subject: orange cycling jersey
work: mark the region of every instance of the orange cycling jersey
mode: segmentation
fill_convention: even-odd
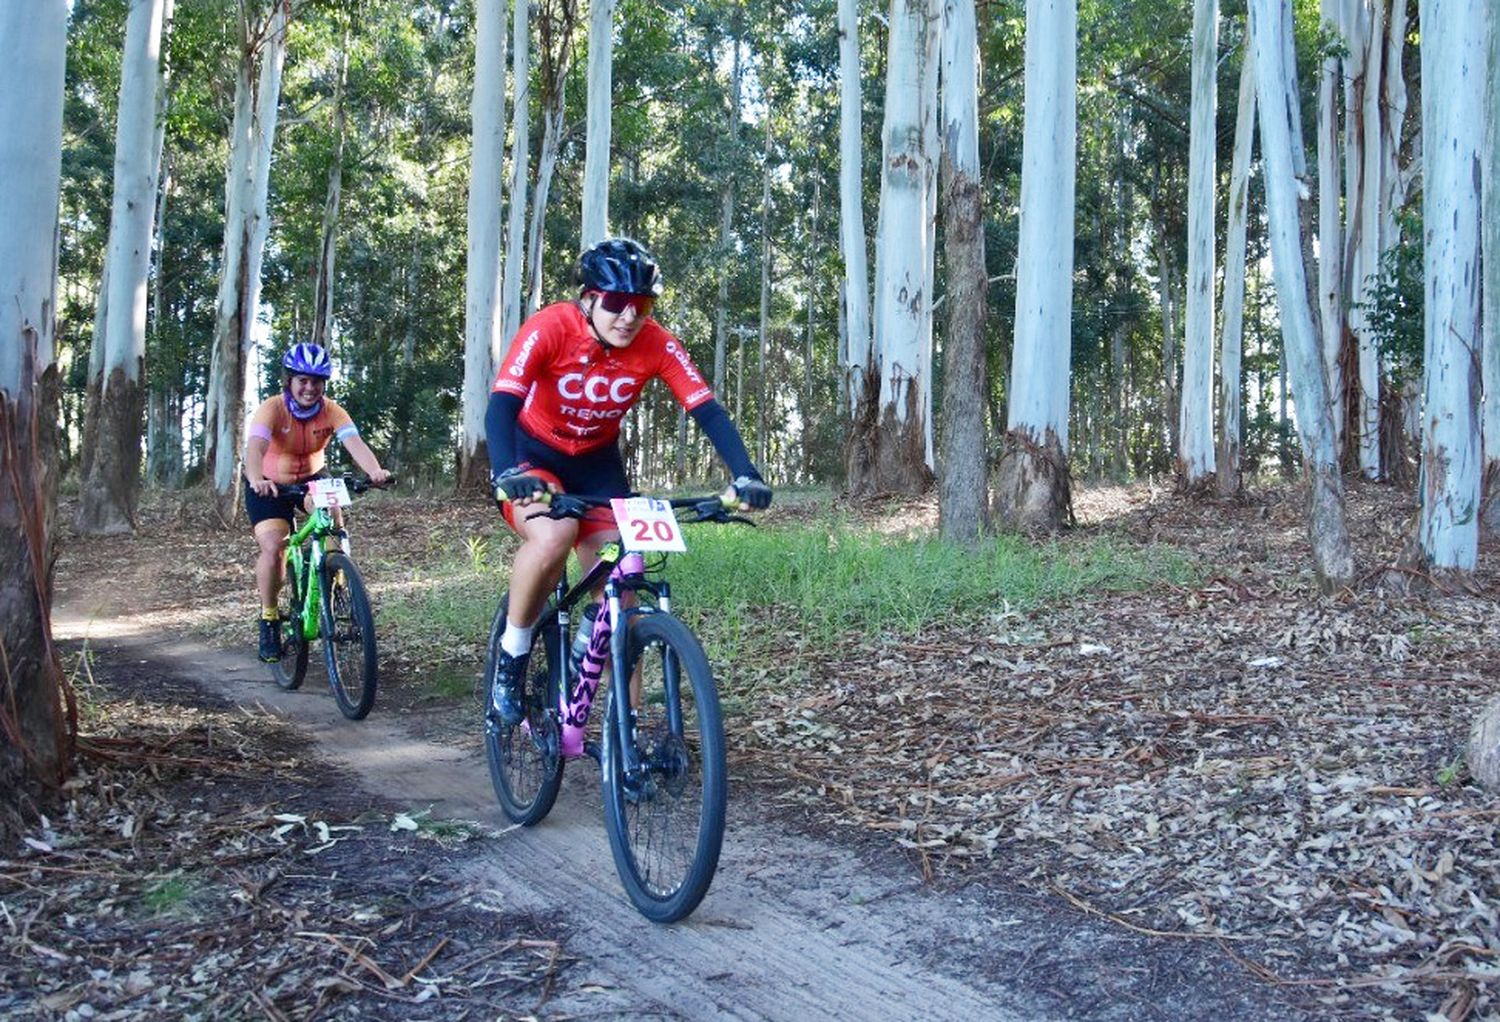
[[[267,441],[268,447],[261,464],[264,477],[279,485],[299,482],[321,471],[325,464],[325,448],[333,437],[346,441],[359,432],[347,412],[330,399],[324,398],[317,414],[305,420],[296,419],[287,408],[285,395],[279,394],[263,402],[252,416],[248,435]]]
[[[491,389],[525,399],[518,423],[532,436],[564,454],[574,455],[602,448],[617,439],[623,418],[652,377],[662,377],[684,409],[691,411],[714,397],[681,340],[649,318],[627,348],[605,348],[594,336],[582,311],[574,302],[560,302],[544,308],[527,320],[518,331]]]

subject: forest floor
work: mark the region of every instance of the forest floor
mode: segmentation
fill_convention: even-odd
[[[874,1006],[845,1016],[892,1017],[906,1004],[942,1017],[1095,1018],[1468,1018],[1494,1015],[1500,951],[1500,805],[1469,781],[1461,758],[1471,720],[1500,689],[1497,549],[1465,592],[1395,566],[1411,527],[1411,499],[1384,487],[1353,487],[1348,507],[1362,574],[1348,591],[1319,597],[1310,575],[1300,492],[1279,486],[1239,501],[1190,503],[1146,485],[1080,491],[1069,545],[1104,533],[1125,544],[1177,546],[1196,564],[1201,582],[1074,599],[931,626],[914,639],[856,634],[834,649],[797,645],[777,663],[734,665],[761,676],[752,705],[728,716],[734,793],[727,849],[708,901],[685,925],[650,928],[620,898],[598,822],[597,781],[573,770],[555,818],[526,833],[505,829],[489,795],[468,692],[434,689],[431,651],[403,650],[400,630],[382,628],[382,691],[374,716],[362,725],[343,724],[315,673],[301,693],[277,691],[250,655],[249,534],[219,532],[192,499],[153,499],[135,539],[63,539],[55,600],[69,663],[91,705],[72,804],[0,868],[0,1007],[39,1018],[129,1017],[152,1006],[198,1017],[816,1017],[855,1002]],[[379,604],[392,565],[428,561],[468,536],[506,548],[491,511],[478,500],[386,498],[358,520],[356,549]],[[921,535],[936,522],[929,503],[877,503],[843,509],[877,527]],[[447,668],[477,676],[480,637]],[[815,513],[806,501],[769,516],[791,525]]]

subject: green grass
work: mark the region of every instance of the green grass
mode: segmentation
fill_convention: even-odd
[[[1036,543],[1014,536],[993,537],[974,549],[936,540],[882,535],[833,516],[792,526],[759,528],[701,527],[689,530],[687,555],[674,555],[669,565],[676,610],[693,626],[715,660],[757,661],[793,645],[834,648],[856,632],[911,637],[930,627],[977,615],[992,616],[1006,608],[1025,610],[1064,600],[1194,581],[1200,572],[1184,552],[1165,546],[1139,547],[1109,536],[1074,535],[1063,542]],[[403,643],[428,651],[430,665],[479,659],[504,576],[509,551],[454,550],[442,563],[427,566],[409,590],[384,596],[381,615],[393,621]],[[451,688],[441,670],[432,671],[433,687],[440,695]],[[796,670],[795,662],[778,665],[784,675]]]
[[[141,895],[141,904],[151,915],[160,915],[169,913],[182,909],[194,892],[193,884],[179,874],[160,878],[149,885]]]
[[[908,636],[967,615],[992,613],[1006,606],[1025,609],[1088,594],[1142,589],[1161,582],[1181,584],[1196,578],[1196,571],[1184,553],[1167,547],[1139,548],[1108,537],[1074,538],[1065,543],[1037,544],[1015,536],[997,536],[972,549],[936,540],[883,536],[832,520],[825,525],[786,530],[700,529],[687,556],[674,560],[671,577],[683,606],[698,609],[705,638],[734,647],[751,632],[764,629],[765,607],[776,611],[772,617],[817,646],[831,646],[853,631]]]

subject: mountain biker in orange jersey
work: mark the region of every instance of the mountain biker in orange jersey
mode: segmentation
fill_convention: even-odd
[[[263,402],[253,415],[248,430],[243,460],[245,506],[259,549],[255,570],[257,587],[262,606],[259,636],[259,659],[271,663],[280,659],[281,643],[276,602],[282,579],[284,543],[291,530],[298,499],[278,494],[278,485],[298,484],[325,474],[325,449],[330,439],[338,438],[353,459],[375,485],[384,485],[391,477],[362,438],[347,412],[324,394],[333,370],[326,351],[315,343],[295,343],[283,356],[283,392]]]
[[[751,461],[740,434],[680,341],[650,316],[663,282],[656,261],[638,241],[612,237],[583,252],[578,267],[579,299],[547,305],[521,325],[495,378],[486,417],[486,435],[495,497],[507,522],[523,540],[511,568],[508,613],[490,709],[510,725],[523,718],[520,689],[535,623],[575,546],[584,574],[595,564],[600,547],[619,536],[612,519],[527,519],[528,506],[548,492],[570,492],[595,497],[627,496],[631,491],[617,441],[623,417],[652,378],[662,378],[705,433],[735,479],[730,488],[745,510],[769,507],[773,494]]]

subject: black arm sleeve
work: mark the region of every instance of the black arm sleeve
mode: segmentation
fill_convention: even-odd
[[[733,478],[749,476],[757,480],[761,478],[750,458],[740,434],[727,412],[716,400],[710,400],[695,408],[690,413],[727,466]]]
[[[515,466],[517,455],[515,439],[518,418],[523,404],[522,398],[493,390],[490,395],[485,418],[486,444],[493,477],[510,468]]]

